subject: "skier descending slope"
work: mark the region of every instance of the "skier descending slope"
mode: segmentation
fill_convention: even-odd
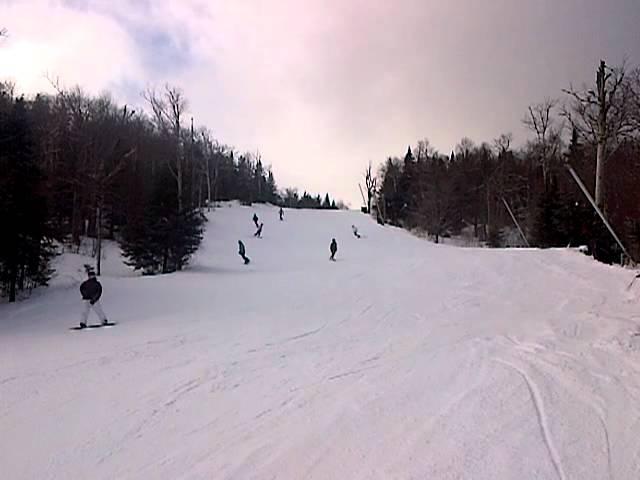
[[[238,253],[242,258],[244,260],[244,264],[246,265],[250,263],[250,259],[246,256],[245,251],[245,247],[242,241],[238,239],[238,243],[239,249]]]
[[[88,279],[83,282],[80,286],[80,291],[84,303],[84,307],[81,318],[80,327],[86,329],[88,316],[92,308],[102,322],[103,325],[107,325],[108,321],[99,301],[102,294],[102,287],[99,281],[97,280],[95,272],[92,270],[88,270]]]
[[[335,261],[335,255],[337,252],[337,243],[335,239],[334,237],[330,245],[330,250],[331,254],[330,259],[331,261]]]
[[[261,235],[263,227],[263,223],[260,223],[260,224],[257,231],[255,232],[254,236],[260,238],[261,238]]]
[[[253,217],[253,221],[257,229],[258,227],[259,229],[259,219],[256,213],[254,213]]]
[[[283,221],[284,213],[283,209],[281,206],[279,210],[279,215],[280,221]]]
[[[361,238],[361,237],[356,226],[354,225],[352,225],[352,229],[354,236],[358,237],[356,238]]]

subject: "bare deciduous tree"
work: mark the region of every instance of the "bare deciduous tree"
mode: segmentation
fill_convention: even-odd
[[[11,81],[0,81],[0,96],[5,95],[9,97],[9,98],[13,98],[15,94],[15,83]]]
[[[535,142],[530,143],[529,146],[541,164],[545,189],[549,186],[550,161],[558,155],[561,144],[560,138],[562,127],[557,127],[552,114],[558,103],[557,100],[547,98],[541,103],[530,105],[526,114],[522,121],[525,126],[535,134]]]
[[[415,158],[418,163],[425,160],[430,156],[434,155],[435,151],[433,147],[431,146],[430,141],[426,138],[418,141],[413,153]]]
[[[368,167],[365,172],[365,183],[367,194],[367,212],[371,212],[371,203],[376,191],[377,182],[377,178],[373,175],[372,170],[372,165],[370,161]]]
[[[204,149],[203,162],[202,168],[204,169],[207,192],[207,210],[210,210],[212,202],[212,193],[213,193],[211,173],[211,163],[213,156],[213,144],[209,132],[206,128],[202,128],[200,132]],[[217,175],[217,171],[214,177],[214,182]]]
[[[298,190],[295,188],[286,188],[284,192],[284,196],[283,200],[286,206],[290,207],[295,207],[298,201],[299,197]]]
[[[458,145],[457,144],[455,149],[456,153],[456,156],[465,159],[467,159],[475,148],[475,144],[471,139],[467,137],[463,137]]]
[[[498,155],[503,154],[509,151],[513,140],[513,133],[505,133],[507,134],[502,134],[494,140],[494,145],[497,151]]]
[[[604,205],[604,184],[605,166],[608,156],[615,150],[621,139],[633,132],[632,101],[631,103],[632,91],[626,77],[626,70],[624,65],[614,68],[607,66],[605,62],[601,61],[596,77],[596,90],[583,88],[582,92],[571,87],[563,91],[569,96],[570,102],[563,107],[562,114],[568,120],[579,136],[596,146],[596,163],[595,202],[601,209]]]
[[[633,70],[630,74],[630,92],[632,97],[631,101],[632,107],[632,111],[631,115],[634,126],[636,133],[640,133],[640,67]]]
[[[166,84],[162,93],[157,93],[152,87],[143,93],[143,97],[151,107],[157,128],[162,132],[172,136],[175,150],[173,159],[168,159],[168,165],[170,170],[176,181],[177,186],[178,204],[178,211],[182,211],[183,207],[183,191],[184,157],[182,137],[182,118],[187,108],[187,103],[181,90]]]

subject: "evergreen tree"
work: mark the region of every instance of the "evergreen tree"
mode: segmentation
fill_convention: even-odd
[[[255,166],[253,178],[253,189],[252,196],[254,201],[264,203],[266,200],[266,196],[265,187],[266,181],[264,177],[264,172],[261,160],[259,157]]]
[[[407,224],[407,226],[411,226],[408,221],[415,212],[417,197],[415,193],[417,185],[416,164],[410,145],[404,158],[402,172],[400,177],[398,194],[399,210],[398,215],[400,220]]]
[[[127,259],[127,264],[138,270],[142,270],[144,274],[168,273],[182,269],[199,246],[202,239],[203,224],[204,220],[198,209],[194,208],[186,208],[181,211],[177,211],[177,200],[175,194],[172,190],[169,176],[166,172],[159,180],[150,199],[141,211],[129,221],[124,231],[121,246],[124,255]]]
[[[246,156],[242,155],[238,161],[236,173],[237,183],[237,198],[245,204],[250,204],[253,199],[252,185],[253,171],[250,160]]]
[[[280,200],[278,197],[278,192],[273,173],[269,167],[267,176],[266,187],[266,201],[275,204],[279,204]]]
[[[538,202],[538,210],[534,226],[534,239],[537,245],[544,248],[563,246],[564,241],[566,240],[564,220],[565,216],[564,205],[560,202],[555,182],[552,182],[548,189],[542,193]]]
[[[385,216],[385,220],[395,225],[399,225],[399,220],[402,201],[402,197],[400,193],[400,181],[402,174],[402,167],[399,159],[388,158],[382,170],[382,179],[380,191],[383,200],[382,211]]]
[[[20,98],[11,103],[8,113],[0,118],[0,139],[3,145],[0,154],[0,223],[2,230],[0,237],[0,286],[11,302],[16,300],[18,292],[38,286],[47,284],[51,274],[50,261],[55,254],[51,230],[47,220],[48,216],[46,199],[43,195],[44,179],[37,162],[31,122],[25,101]]]
[[[197,209],[205,204],[204,199],[273,202],[280,202],[275,179],[270,168],[265,169],[262,159],[236,153],[212,139],[205,129],[185,128],[186,100],[178,89],[167,86],[160,96],[150,89],[146,95],[152,116],[119,106],[106,94],[99,97],[88,96],[81,88],[61,89],[54,95],[40,94],[29,100],[15,100],[13,84],[0,81],[0,218],[2,229],[0,242],[0,294],[15,299],[18,292],[46,282],[50,274],[49,261],[53,253],[52,238],[80,247],[82,236],[94,236],[94,255],[97,260],[102,238],[117,238],[134,268],[150,273],[178,270],[186,263],[200,241],[203,220]],[[315,208],[315,199],[310,196],[304,200],[309,208]],[[296,195],[295,206],[300,206]]]
[[[325,209],[331,209],[331,203],[329,195],[328,196],[328,192],[325,196],[324,201],[322,204],[322,208]]]

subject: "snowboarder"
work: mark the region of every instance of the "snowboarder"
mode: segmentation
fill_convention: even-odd
[[[92,270],[88,270],[88,279],[83,282],[80,286],[80,291],[84,304],[84,308],[82,312],[80,326],[82,328],[87,328],[87,320],[90,311],[92,308],[101,321],[103,325],[107,325],[108,321],[99,301],[102,294],[102,287],[99,281],[97,280],[95,272]]]
[[[353,234],[358,238],[361,238],[360,233],[359,235],[358,230],[356,226],[354,225],[352,225]]]
[[[258,225],[258,229],[255,233],[254,236],[260,238],[261,238],[262,229],[263,227],[263,223],[260,223],[259,227]]]
[[[256,228],[259,228],[259,222],[258,224],[259,219],[256,213],[254,213],[253,217],[253,221],[256,226]]]
[[[335,261],[335,258],[334,258],[337,251],[337,243],[335,239],[336,238],[333,238],[330,245],[330,251],[331,253],[330,260]]]
[[[279,215],[280,221],[283,221],[284,212],[282,207],[280,207],[279,211]]]
[[[240,239],[238,242],[239,249],[238,253],[242,258],[243,260],[245,265],[249,264],[250,263],[250,259],[246,256],[245,251],[245,247],[242,241]]]

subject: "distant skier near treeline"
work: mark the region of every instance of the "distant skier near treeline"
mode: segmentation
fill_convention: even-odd
[[[263,227],[263,223],[260,223],[259,227],[258,225],[258,229],[255,233],[254,236],[260,238],[261,238],[261,235]]]
[[[282,207],[280,207],[279,211],[279,215],[280,221],[283,221],[284,212]]]
[[[259,229],[259,219],[256,213],[254,213],[253,217],[253,221],[257,229],[258,227]]]
[[[245,266],[246,265],[250,263],[250,259],[246,256],[246,253],[245,246],[241,240],[239,240],[238,243],[239,249],[238,253],[242,258],[244,262]]]
[[[80,286],[80,292],[85,305],[81,315],[80,328],[87,328],[87,320],[90,311],[92,308],[103,324],[108,324],[108,321],[99,301],[102,294],[102,287],[99,281],[97,280],[95,272],[92,270],[87,270],[88,278]]]
[[[354,225],[352,225],[353,234],[358,238],[361,238],[360,233],[359,235],[358,230],[356,226]]]
[[[330,245],[330,251],[331,253],[330,260],[335,261],[335,255],[337,252],[337,243],[335,239],[336,238],[333,238]]]

